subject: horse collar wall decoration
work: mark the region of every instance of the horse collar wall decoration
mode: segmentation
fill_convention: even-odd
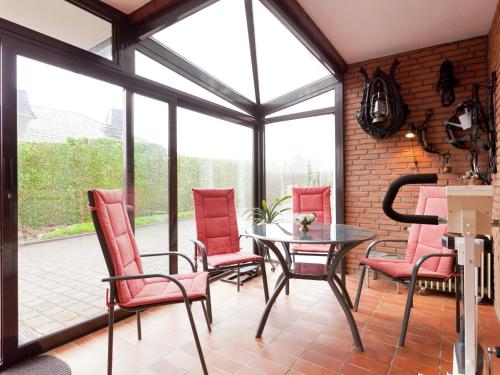
[[[395,79],[395,71],[400,61],[395,59],[388,75],[378,67],[377,67],[370,79],[365,69],[361,67],[360,71],[365,80],[365,85],[360,109],[356,112],[355,116],[361,127],[368,134],[377,139],[384,139],[400,129],[402,125],[405,121],[409,111],[407,106],[403,101],[400,91],[400,87]]]

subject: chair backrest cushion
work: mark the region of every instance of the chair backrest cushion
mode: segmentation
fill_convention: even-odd
[[[208,256],[220,254],[239,252],[239,238],[235,205],[234,198],[234,189],[192,189],[193,193],[197,235],[197,239],[204,243]]]
[[[332,223],[330,198],[331,194],[331,186],[321,186],[319,187],[293,187],[293,213],[305,213],[314,212],[316,215],[316,222]]]
[[[451,253],[452,251],[442,246],[442,235],[447,232],[447,224],[433,225],[412,224],[410,231],[406,253],[406,260],[414,264],[418,259],[424,255],[432,253]],[[420,186],[419,196],[416,209],[415,214],[420,215],[436,215],[442,217],[447,217],[446,188],[441,186]],[[432,257],[423,264],[425,268],[432,271],[449,274],[452,270],[453,258],[447,257]]]
[[[127,212],[122,190],[112,190],[92,189],[95,210],[101,230],[105,240],[106,248],[102,250],[108,252],[112,264],[114,269],[114,276],[123,276],[143,274],[143,270],[141,261],[134,234],[131,227]],[[143,289],[145,283],[143,279],[121,281],[116,283],[119,303],[125,304],[129,301]]]

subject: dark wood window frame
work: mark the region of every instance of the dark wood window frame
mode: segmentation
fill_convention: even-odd
[[[124,157],[125,185],[129,204],[134,202],[133,123],[132,97],[135,93],[168,103],[170,108],[168,121],[169,131],[169,194],[170,244],[172,252],[177,250],[177,107],[182,107],[253,129],[253,172],[254,204],[258,206],[265,197],[265,126],[277,119],[287,120],[331,113],[335,115],[336,151],[337,161],[335,202],[337,206],[337,222],[343,222],[343,96],[340,69],[335,75],[310,84],[266,103],[260,103],[259,82],[252,5],[251,0],[245,1],[256,103],[252,103],[220,82],[209,79],[184,61],[173,61],[163,50],[157,50],[155,60],[249,113],[245,114],[208,101],[134,74],[134,50],[139,50],[151,57],[151,49],[144,37],[151,34],[151,30],[171,24],[184,16],[209,5],[215,1],[187,0],[182,6],[133,26],[128,16],[98,1],[92,0],[65,0],[112,23],[113,37],[113,57],[111,61],[92,53],[0,18],[0,109],[2,172],[0,178],[2,196],[0,206],[2,213],[0,222],[2,247],[1,258],[1,338],[2,368],[20,359],[39,354],[106,326],[107,318],[103,315],[22,346],[18,346],[17,240],[12,234],[17,234],[17,221],[9,218],[17,212],[17,173],[15,165],[17,154],[16,57],[20,55],[110,83],[124,88],[125,116],[125,153]],[[330,90],[335,90],[336,103],[329,108],[266,119],[267,115],[289,107],[321,94]],[[295,36],[299,32],[297,28],[271,0],[262,0]],[[308,39],[306,46],[310,50],[315,48],[314,44],[305,33],[298,38],[303,42]],[[170,272],[175,273],[177,269],[176,257],[171,257]],[[128,313],[118,312],[117,319],[127,318]],[[322,55],[316,50],[315,56]],[[331,72],[333,64],[328,64]],[[133,207],[130,214],[134,217]]]

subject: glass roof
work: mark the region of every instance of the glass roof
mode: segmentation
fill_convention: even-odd
[[[253,0],[253,6],[257,51],[257,62],[258,66],[261,101],[266,102],[331,74],[281,22],[257,0]]]
[[[152,37],[225,84],[249,99],[255,102],[255,92],[253,81],[252,68],[246,19],[244,0],[221,0],[157,33]]]
[[[315,82],[332,74],[302,43],[297,37],[258,0],[251,0],[254,18],[248,19],[244,0],[220,0],[154,34],[152,38],[159,43],[184,59],[188,63],[212,77],[226,86],[225,94],[241,102],[243,96],[256,103],[253,71],[257,68],[260,97],[260,103],[265,103]],[[172,67],[173,70],[166,68],[161,79],[162,83],[233,109],[237,108],[215,94],[216,88],[212,91],[205,89],[175,73],[178,68]],[[313,99],[307,104],[280,111],[277,115],[334,106],[334,97],[329,93]],[[252,60],[248,22],[252,19],[255,32],[255,56]],[[150,77],[149,68],[139,69],[144,62],[139,61],[138,74],[154,79],[158,77]],[[209,87],[213,82],[206,82]]]
[[[174,72],[168,68],[139,52],[135,52],[135,64],[136,74],[179,90],[198,97],[240,112],[244,112],[240,109],[202,87]]]
[[[302,102],[279,111],[275,112],[268,116],[268,118],[273,118],[273,117],[304,112],[319,109],[333,107],[335,106],[335,90],[329,91]]]

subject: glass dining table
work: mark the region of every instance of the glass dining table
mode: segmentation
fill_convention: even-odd
[[[268,248],[275,255],[279,262],[283,272],[278,278],[274,291],[266,306],[257,330],[256,337],[260,339],[272,307],[283,288],[288,284],[290,279],[322,280],[327,281],[333,293],[339,302],[349,324],[356,348],[360,351],[364,351],[355,320],[351,312],[352,302],[346,288],[344,279],[337,275],[337,270],[349,251],[365,241],[375,238],[376,234],[370,230],[358,227],[339,224],[315,223],[308,225],[308,231],[299,231],[300,225],[292,223],[273,223],[271,224],[259,224],[246,229],[246,235],[255,239],[257,243]],[[324,263],[297,262],[291,255],[290,248],[294,244],[329,244],[330,248]],[[278,243],[282,244],[283,251],[276,247]]]

